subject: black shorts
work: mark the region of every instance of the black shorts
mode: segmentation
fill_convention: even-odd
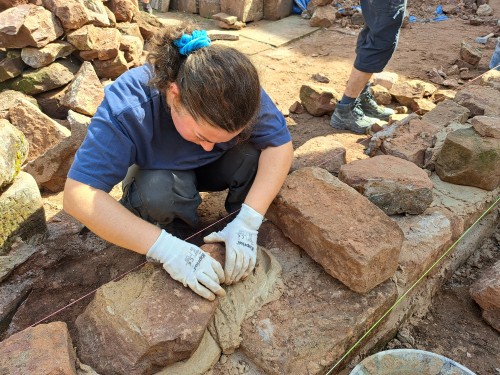
[[[381,72],[387,64],[396,48],[399,36],[399,32],[402,25],[406,6],[406,0],[361,0],[361,7],[365,22],[365,26],[360,33],[357,40],[356,53],[357,55],[354,63],[354,67],[362,72],[371,73]]]

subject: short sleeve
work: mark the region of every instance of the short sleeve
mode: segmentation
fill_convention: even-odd
[[[261,88],[261,105],[257,120],[251,134],[250,141],[259,149],[264,149],[268,147],[278,147],[291,141],[291,136],[287,127],[285,119],[266,92]]]

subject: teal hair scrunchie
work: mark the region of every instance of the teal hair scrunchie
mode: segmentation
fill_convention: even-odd
[[[187,56],[190,53],[196,50],[210,45],[211,41],[207,34],[206,30],[194,30],[191,35],[189,34],[184,34],[178,39],[173,42],[179,49],[180,54]]]

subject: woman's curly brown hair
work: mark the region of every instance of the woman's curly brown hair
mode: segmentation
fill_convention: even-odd
[[[162,91],[166,91],[171,83],[176,83],[180,90],[180,98],[182,105],[195,120],[202,119],[215,127],[223,129],[229,132],[233,132],[244,129],[243,133],[248,133],[255,121],[260,105],[260,84],[258,74],[254,66],[244,54],[232,48],[221,45],[211,45],[196,50],[185,56],[180,54],[178,49],[173,42],[184,34],[190,34],[196,27],[192,24],[185,23],[177,26],[169,27],[160,35],[155,38],[149,48],[150,52],[147,60],[153,68],[153,77],[148,84]]]

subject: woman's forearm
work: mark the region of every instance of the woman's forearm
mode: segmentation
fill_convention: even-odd
[[[102,190],[96,189],[84,184],[68,178],[66,184],[64,192],[63,205],[64,210],[82,223],[100,237],[114,244],[139,253],[145,254],[159,236],[161,231],[158,227],[145,221],[131,213],[108,194]]]
[[[288,174],[293,158],[293,147],[291,141],[281,146],[275,147],[268,147],[262,151],[259,159],[257,175],[245,200],[245,203],[261,214],[264,215],[281,188]]]

